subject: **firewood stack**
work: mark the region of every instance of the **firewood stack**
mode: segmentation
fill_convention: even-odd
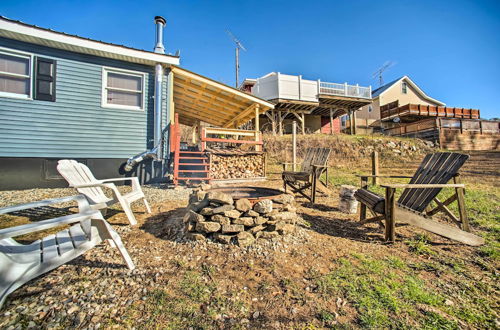
[[[261,153],[253,154],[216,154],[213,153],[209,154],[210,162],[210,177],[213,179],[229,179],[250,178],[265,177],[265,154]]]

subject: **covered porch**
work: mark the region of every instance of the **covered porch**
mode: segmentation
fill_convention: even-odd
[[[170,73],[172,77],[168,80],[171,84],[172,96],[169,100],[170,128],[170,151],[173,155],[173,180],[176,185],[182,181],[212,181],[211,169],[210,154],[220,154],[223,149],[223,154],[229,158],[228,148],[238,152],[238,158],[248,154],[262,153],[262,139],[259,129],[259,116],[264,113],[274,108],[274,104],[198,74],[179,67],[173,67]],[[181,124],[192,128],[192,132],[188,139],[181,131]],[[191,147],[186,146],[191,143]]]

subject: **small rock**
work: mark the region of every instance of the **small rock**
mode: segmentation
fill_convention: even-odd
[[[244,231],[244,226],[242,225],[233,224],[231,225],[222,225],[222,233],[236,233]]]
[[[273,202],[280,204],[292,204],[294,201],[294,196],[293,196],[289,194],[282,194],[272,199]]]
[[[237,235],[236,236],[236,241],[239,246],[244,247],[251,245],[255,240],[254,236],[251,233],[247,232],[241,232]]]
[[[270,219],[274,221],[280,221],[293,222],[297,217],[296,213],[290,212],[281,212],[270,216]]]
[[[240,199],[235,202],[235,206],[238,211],[244,212],[249,211],[252,207],[252,206],[249,200],[245,198],[241,198],[243,199]]]
[[[232,219],[236,219],[240,217],[241,213],[239,211],[235,210],[229,210],[231,211],[226,211],[223,213],[224,215],[225,216]]]
[[[254,218],[250,217],[241,217],[236,219],[232,222],[235,224],[240,224],[246,226],[253,226],[254,224]]]
[[[265,223],[269,220],[267,218],[259,216],[260,217],[255,218],[254,220],[254,224],[256,225],[260,225]]]
[[[204,199],[196,203],[193,203],[189,205],[189,209],[195,212],[198,212],[209,205],[209,201],[206,199]]]
[[[227,211],[234,210],[234,206],[232,205],[224,205],[217,207],[213,209],[212,210],[213,214],[219,214],[223,213]]]
[[[215,240],[221,243],[226,244],[230,244],[231,240],[234,236],[229,235],[217,234],[215,236]]]
[[[183,218],[184,223],[189,222],[199,222],[204,221],[204,217],[201,215],[197,213],[192,210],[189,210],[185,215]]]
[[[260,315],[260,312],[256,311],[257,312],[254,312],[252,316],[254,320],[255,319],[258,319]]]
[[[200,232],[208,233],[215,232],[219,231],[221,228],[221,224],[216,222],[198,222],[196,225],[196,230]]]
[[[243,215],[251,217],[258,217],[260,214],[259,213],[254,211],[255,210],[249,210]]]
[[[213,215],[213,208],[207,207],[206,207],[202,209],[199,213],[204,216],[209,216]]]
[[[228,225],[230,224],[230,220],[229,218],[224,216],[221,214],[215,214],[217,215],[213,215],[211,218],[212,221],[219,223],[222,225]]]
[[[444,303],[445,305],[450,306],[454,305],[454,302],[452,300],[448,299],[446,299]]]
[[[270,231],[280,231],[284,228],[287,223],[286,222],[281,220],[282,221],[277,221],[276,224],[271,225],[268,227]]]
[[[264,199],[264,200],[258,202],[254,205],[253,210],[261,214],[263,214],[270,213],[273,209],[273,204],[272,200],[268,199]]]
[[[227,204],[232,205],[233,203],[233,198],[229,195],[221,192],[215,191],[209,191],[206,196],[206,200],[207,199],[211,202],[213,202],[223,204]]]
[[[289,234],[295,231],[295,225],[288,223],[287,223],[280,229],[278,229],[278,232],[283,235],[288,234]]]
[[[256,234],[256,233],[261,231],[265,229],[266,227],[262,225],[258,225],[258,226],[253,227],[248,230],[248,232],[253,233],[251,234]]]

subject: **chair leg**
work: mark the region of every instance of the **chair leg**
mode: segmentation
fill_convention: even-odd
[[[385,228],[385,240],[389,242],[395,242],[395,210],[396,206],[395,193],[395,188],[386,188],[385,214],[386,225]]]
[[[312,203],[314,204],[316,199],[316,195],[317,181],[318,180],[315,175],[313,178],[312,189]]]
[[[133,226],[137,224],[137,221],[133,212],[130,204],[127,200],[121,199],[120,198],[120,203],[131,225]]]
[[[366,213],[367,213],[366,211],[367,209],[365,204],[361,203],[360,210],[360,221],[362,221],[366,219]]]
[[[464,192],[464,188],[456,188],[457,199],[458,203],[459,215],[461,222],[461,229],[465,231],[470,232],[470,228],[467,214],[465,204]]]
[[[150,206],[146,199],[147,198],[143,198],[143,201],[147,210],[147,211],[150,215],[152,213],[151,210]]]
[[[99,234],[102,239],[106,239],[113,242],[114,247],[118,248],[120,254],[124,260],[127,266],[130,270],[134,270],[135,266],[131,258],[126,249],[123,245],[121,238],[116,231],[112,228],[110,224],[104,220],[100,219],[92,219],[92,226],[95,226],[98,230]]]

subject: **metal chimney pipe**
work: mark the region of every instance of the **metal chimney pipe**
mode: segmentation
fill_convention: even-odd
[[[156,16],[154,19],[156,26],[156,44],[154,50],[155,53],[165,54],[165,50],[163,42],[163,29],[166,25],[166,19],[160,16]]]
[[[162,64],[158,63],[155,66],[155,79],[154,102],[154,134],[153,132],[154,143],[153,148],[137,155],[130,157],[127,161],[125,168],[126,171],[130,171],[138,164],[148,157],[158,161],[162,161],[162,93],[164,70]],[[163,43],[163,29],[166,24],[166,20],[160,16],[156,16],[154,20],[156,25],[156,44],[154,50],[155,53],[161,54],[165,54],[165,49]]]

